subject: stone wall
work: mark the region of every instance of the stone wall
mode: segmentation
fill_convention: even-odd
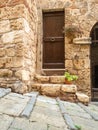
[[[30,87],[30,82],[32,77],[35,72],[36,62],[36,39],[37,28],[36,30],[37,24],[37,13],[36,4],[34,0],[10,0],[12,1],[6,0],[1,0],[0,3],[0,87],[11,87],[13,91],[20,93],[25,93],[23,92],[29,91]]]
[[[71,72],[76,74],[80,77],[79,78],[77,82],[78,90],[84,92],[90,96],[91,94],[91,76],[90,55],[90,37],[89,39],[91,30],[94,25],[98,20],[97,14],[98,10],[97,5],[98,7],[98,2],[95,0],[91,0],[85,1],[87,0],[80,1],[80,0],[78,1],[72,1],[74,2],[69,1],[69,5],[65,7],[65,27],[72,24],[73,25],[78,27],[82,32],[82,36],[81,37],[79,42],[78,40],[78,44],[68,44],[68,39],[66,39],[65,46],[65,56],[66,60],[65,63],[66,69],[67,69]],[[82,38],[82,43],[81,41]]]
[[[90,47],[91,41],[89,37],[90,37],[90,32],[93,26],[98,20],[98,14],[97,16],[98,8],[98,1],[96,0],[56,0],[37,0],[38,16],[38,38],[38,42],[37,61],[37,65],[38,73],[42,68],[42,43],[41,45],[43,33],[42,30],[42,12],[45,11],[57,11],[64,10],[65,12],[65,27],[72,25],[77,26],[82,32],[82,36],[81,34],[82,43],[80,39],[77,39],[75,43],[79,43],[78,44],[74,44],[72,41],[70,45],[70,41],[66,36],[65,39],[65,68],[70,72],[78,75],[79,77],[78,81],[77,82],[78,90],[83,92],[89,95],[90,97],[91,93],[91,82],[90,77],[91,79],[90,67],[91,69],[90,62]]]
[[[98,1],[96,0],[42,0],[0,0],[0,86],[3,87],[11,87],[13,91],[21,93],[25,92],[30,90],[30,85],[37,67],[37,71],[39,74],[42,69],[42,44],[43,30],[42,26],[43,26],[42,12],[45,11],[57,11],[64,10],[65,12],[65,28],[69,25],[73,25],[78,27],[83,32],[80,39],[80,37],[77,37],[77,39],[74,39],[74,42],[70,42],[70,38],[69,40],[68,37],[65,37],[65,68],[72,73],[76,74],[80,77],[79,78],[77,82],[78,90],[84,92],[89,95],[91,95],[90,70],[91,66],[90,65],[90,44],[91,42],[89,36],[90,36],[90,32],[93,26],[97,21],[98,23],[98,14],[97,16],[98,8]]]

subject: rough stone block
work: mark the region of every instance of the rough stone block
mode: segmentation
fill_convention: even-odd
[[[40,91],[41,85],[42,84],[36,83],[32,83],[31,85],[31,89],[34,91]]]
[[[39,83],[43,82],[42,83],[44,82],[46,82],[44,83],[49,82],[49,76],[44,76],[36,75],[35,77],[35,81],[38,81]]]
[[[11,70],[7,69],[0,69],[0,77],[11,77],[13,73]]]
[[[0,68],[4,67],[6,62],[6,58],[0,58]]]
[[[4,33],[1,38],[2,43],[5,44],[11,44],[19,42],[22,42],[23,40],[24,31],[22,30],[15,30],[17,31],[13,31],[6,33]]]
[[[21,70],[19,70],[15,72],[15,77],[20,78],[18,79],[22,79],[22,74]]]
[[[5,49],[3,48],[1,49],[0,50],[0,57],[6,56],[5,55]]]
[[[22,70],[22,80],[26,80],[24,81],[30,80],[30,72],[25,70]]]
[[[76,70],[79,70],[84,68],[85,61],[83,60],[85,59],[74,59],[73,61],[73,65]]]
[[[26,85],[20,81],[16,81],[13,85],[12,89],[14,92],[22,94],[27,92],[28,89]]]
[[[17,67],[22,67],[23,65],[23,57],[9,57],[11,58],[7,58],[6,61],[6,68],[11,67],[9,68],[14,67],[16,68]]]
[[[90,100],[88,96],[82,93],[78,93],[78,91],[76,94],[78,101],[84,103],[84,104],[88,104]]]
[[[76,95],[73,93],[60,92],[60,95],[59,96],[61,100],[73,102],[77,102]]]
[[[41,87],[41,94],[44,95],[55,97],[57,97],[59,94],[61,85],[57,84],[42,84]]]
[[[63,77],[65,76],[50,76],[50,83],[56,83],[56,84],[60,83],[64,83],[65,78]]]
[[[66,60],[66,67],[69,67],[70,65],[70,68],[73,68],[73,64],[72,60]]]
[[[7,48],[6,51],[6,55],[10,57],[16,56],[15,55],[15,49],[13,48]]]
[[[61,90],[63,92],[72,93],[76,93],[77,92],[77,88],[76,85],[62,85]]]
[[[10,31],[10,21],[8,20],[1,20],[0,23],[0,33],[2,33]],[[0,2],[0,4],[1,4],[1,3]]]

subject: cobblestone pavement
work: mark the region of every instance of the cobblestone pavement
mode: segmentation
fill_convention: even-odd
[[[82,104],[69,103],[69,102],[62,101],[59,99],[55,99],[44,96],[40,96],[37,92],[33,92],[26,94],[22,95],[14,93],[12,93],[10,89],[6,89],[0,88],[0,130],[98,130],[98,103],[90,103],[89,106],[85,106]]]

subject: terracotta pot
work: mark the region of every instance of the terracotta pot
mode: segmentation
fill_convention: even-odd
[[[68,81],[65,77],[65,84],[72,84],[72,81]]]

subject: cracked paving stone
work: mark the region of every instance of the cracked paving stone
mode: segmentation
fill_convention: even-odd
[[[0,100],[0,104],[3,104],[1,105],[0,106],[0,112],[3,113],[10,115],[17,116],[21,115],[20,114],[24,109],[27,104],[27,102],[28,102],[30,98],[28,97],[27,97],[17,94],[12,93],[6,96]]]
[[[11,93],[7,95],[3,98],[7,99],[19,102],[21,99],[22,104],[23,103],[27,102],[30,98],[31,97],[27,97],[27,96],[15,93]]]
[[[7,115],[1,114],[0,115],[0,130],[8,130],[8,129],[10,125],[13,121],[14,118]]]
[[[15,119],[12,124],[8,130],[47,130],[47,124],[34,122],[30,122],[30,121],[24,118],[15,118]]]
[[[59,108],[57,104],[54,104],[54,105],[50,103],[39,101],[41,100],[37,99],[36,106],[38,106],[48,108],[52,110],[59,111]]]
[[[94,119],[87,119],[75,116],[71,116],[73,120],[75,125],[78,126],[82,127],[81,128],[81,130],[98,130],[98,122],[93,120]]]
[[[67,102],[63,102],[64,105],[66,110],[66,113],[70,115],[71,116],[75,116],[84,118],[91,119],[91,116],[87,113],[78,105],[74,103]]]
[[[52,125],[58,127],[62,127],[62,130],[65,128],[66,128],[66,126],[63,118],[60,112],[56,112],[55,110],[50,110],[52,109],[37,106],[35,106],[35,107],[32,113],[31,112],[30,121],[44,122],[44,123]]]

